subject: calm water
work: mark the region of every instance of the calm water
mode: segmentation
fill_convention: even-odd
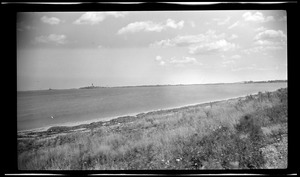
[[[259,84],[236,84],[214,85],[175,86],[145,87],[113,88],[85,89],[55,90],[17,92],[17,124],[18,130],[23,130],[43,127],[58,124],[92,120],[98,118],[116,117],[116,116],[140,113],[153,110],[184,106],[190,104],[194,104],[242,96],[253,93],[268,91],[273,91],[278,89],[287,87],[287,83],[261,83]],[[52,115],[54,119],[50,118]]]

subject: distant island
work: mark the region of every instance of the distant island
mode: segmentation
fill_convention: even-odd
[[[111,86],[113,87],[107,86],[95,86],[94,87],[93,82],[91,86],[81,87],[78,89],[88,89],[105,88],[120,88],[137,87],[155,87],[172,86],[182,86],[199,85],[212,85],[229,84],[244,84],[261,83],[274,83],[283,82],[287,82],[287,80],[275,80],[259,81],[255,81],[249,80],[251,81],[245,81],[229,83],[215,83],[197,84],[165,84],[149,85],[145,85],[121,86]]]
[[[147,85],[136,85],[112,86],[95,86],[94,87],[93,82],[91,86],[88,86],[76,88],[68,88],[62,89],[54,88],[44,89],[45,90],[48,91],[60,90],[77,89],[89,89],[106,88],[121,88],[138,87],[157,87],[174,86],[184,86],[201,85],[213,85],[230,84],[244,84],[261,83],[274,83],[287,82],[287,80],[276,80],[258,81],[253,81],[249,80],[251,81],[243,81],[227,83],[214,83],[196,84],[165,84]],[[44,90],[42,88],[41,90],[18,90],[18,92],[36,91],[42,91]]]
[[[214,85],[231,84],[244,84],[261,83],[274,83],[287,82],[287,80],[275,80],[259,81],[255,81],[249,80],[251,81],[243,81],[227,83],[214,83],[196,84],[165,84],[147,85],[136,85],[112,86],[94,86],[92,82],[92,85],[83,87],[75,88],[71,88],[61,89],[53,88],[43,89],[46,91],[65,90],[72,89],[89,89],[106,88],[121,88],[138,87],[158,87],[175,86],[185,86],[202,85]],[[43,91],[42,89],[40,90],[18,90],[18,92],[36,91]]]
[[[89,89],[102,88],[107,88],[105,87],[95,86],[94,87],[93,82],[91,86],[81,87],[78,89]]]
[[[287,82],[287,80],[270,80],[266,81],[244,81],[245,84],[252,83],[272,83],[283,82]]]

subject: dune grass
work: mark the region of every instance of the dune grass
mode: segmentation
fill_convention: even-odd
[[[259,93],[242,98],[212,103],[205,105],[193,106],[175,111],[170,111],[166,113],[147,115],[132,122],[108,126],[101,126],[95,127],[89,132],[76,132],[64,135],[59,135],[53,138],[40,138],[18,141],[18,169],[23,170],[129,170],[153,169],[157,170],[172,169],[255,169],[266,168],[268,159],[261,149],[277,141],[283,134],[287,134],[287,89],[280,89],[274,92]]]

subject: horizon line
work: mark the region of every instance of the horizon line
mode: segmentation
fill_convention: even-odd
[[[232,82],[223,82],[225,83],[219,82],[208,83],[182,84],[159,84],[141,85],[131,85],[113,86],[87,86],[76,88],[57,88],[59,89],[54,88],[42,89],[24,90],[17,90],[17,92],[37,91],[57,90],[65,90],[82,89],[95,88],[112,88],[137,87],[147,87],[164,86],[181,86],[198,85],[204,85],[221,84],[234,84],[239,83],[264,82],[284,81],[288,81],[288,79],[275,79],[271,80],[248,80]]]

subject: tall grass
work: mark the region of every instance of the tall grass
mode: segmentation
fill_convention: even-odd
[[[191,107],[165,114],[157,114],[146,116],[131,123],[127,123],[105,127],[96,127],[90,132],[61,135],[51,139],[29,140],[19,141],[18,150],[18,165],[19,169],[41,170],[96,170],[143,169],[205,169],[264,168],[265,160],[260,152],[260,148],[266,145],[266,140],[269,136],[264,135],[266,130],[261,128],[288,122],[287,121],[287,89],[281,89],[274,92],[259,93],[255,95],[248,96],[242,99],[237,99],[226,102],[209,103],[209,108],[204,108],[200,106]]]

